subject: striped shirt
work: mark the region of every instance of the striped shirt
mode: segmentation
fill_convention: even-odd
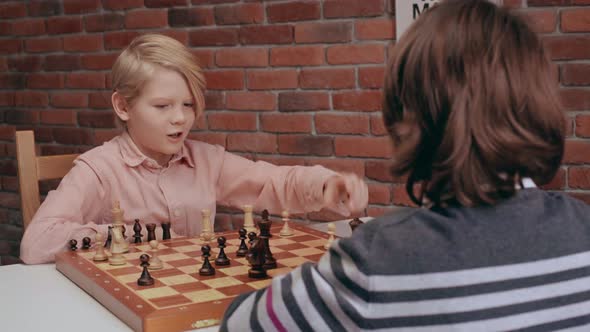
[[[228,308],[221,327],[222,331],[464,331],[590,331],[590,206],[560,193],[554,193],[533,188],[521,190],[513,197],[493,207],[451,208],[442,210],[412,209],[376,219],[358,228],[351,238],[337,240],[317,264],[305,264],[285,276],[274,279],[268,288],[239,296]]]

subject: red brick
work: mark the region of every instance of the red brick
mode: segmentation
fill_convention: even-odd
[[[64,110],[52,109],[54,110],[42,111],[40,113],[40,120],[41,124],[56,125],[76,125],[76,112],[72,110]]]
[[[20,74],[13,73],[9,73],[11,74],[0,74],[0,88],[13,89],[23,89],[25,86],[25,76],[19,73]]]
[[[365,174],[364,167],[364,161],[360,160],[348,159],[331,159],[323,158],[306,158],[306,165],[311,166],[316,165],[320,165],[337,172],[342,173],[352,173],[364,179]]]
[[[238,90],[244,88],[244,76],[243,71],[239,70],[224,70],[222,71],[208,71],[204,73],[207,84],[207,89],[218,90]]]
[[[119,54],[90,54],[88,55],[81,55],[80,58],[81,68],[83,69],[96,70],[100,70],[111,69],[115,61]]]
[[[49,142],[53,143],[54,141],[53,132],[53,128],[47,127],[36,127],[34,133],[36,143],[37,142],[42,142],[49,143]],[[43,153],[42,153],[41,155],[47,155]]]
[[[120,130],[116,129],[108,129],[106,130],[98,129],[94,131],[94,143],[98,145],[108,141],[120,134]]]
[[[233,112],[222,112],[220,113],[210,113],[207,117],[209,129],[214,130],[242,131],[256,131],[257,127],[257,119],[255,113]]]
[[[102,0],[103,6],[105,9],[112,10],[119,10],[135,8],[143,7],[144,5],[144,0]]]
[[[293,43],[293,27],[286,25],[273,25],[271,26],[251,26],[241,27],[239,33],[239,39],[242,44],[278,44]]]
[[[372,40],[391,39],[395,39],[395,22],[391,19],[382,19],[377,19],[357,20],[355,23],[355,35],[358,40]]]
[[[238,44],[238,33],[237,29],[233,28],[217,28],[215,29],[211,29],[191,31],[189,35],[189,46],[229,46]]]
[[[590,36],[569,36],[563,35],[561,36],[552,36],[543,38],[544,45],[548,50],[552,60],[567,60],[586,59],[590,59]]]
[[[383,182],[396,182],[390,171],[392,163],[391,161],[367,161],[365,165],[365,173],[367,178]]]
[[[96,111],[86,111],[82,112],[78,112],[78,121],[79,125],[83,127],[98,128],[114,128],[116,124],[115,121],[116,116],[113,112],[109,111],[102,112]]]
[[[63,2],[64,14],[78,14],[96,12],[101,8],[101,4],[100,0],[64,0]]]
[[[372,183],[368,183],[369,204],[381,204],[385,205],[391,203],[391,193],[390,186],[388,185]]]
[[[104,49],[121,49],[127,47],[132,40],[140,35],[140,33],[135,31],[119,31],[115,32],[108,32],[104,34]]]
[[[0,18],[16,18],[23,17],[27,16],[27,8],[25,3],[2,3],[4,4],[0,4]]]
[[[191,139],[200,141],[216,145],[226,146],[227,137],[226,133],[203,132],[199,133],[193,133],[189,134],[189,138]]]
[[[392,155],[392,148],[391,143],[388,137],[366,137],[340,136],[335,137],[335,155],[340,156],[367,157],[376,158],[390,158]]]
[[[279,157],[262,155],[263,156],[257,156],[256,160],[259,161],[264,161],[275,165],[284,166],[291,166],[304,165],[305,163],[305,159],[300,157],[287,156],[287,157],[283,156]]]
[[[62,42],[61,38],[43,38],[39,39],[29,39],[25,40],[25,50],[30,53],[47,52],[53,52],[62,50]]]
[[[7,58],[5,57],[0,57],[0,72],[3,72],[8,71],[8,67]]]
[[[215,20],[213,12],[213,8],[174,8],[168,10],[168,22],[171,27],[194,26],[204,26],[213,25],[215,22]]]
[[[590,115],[583,114],[585,115],[580,115],[576,116],[575,122],[576,124],[575,128],[576,128],[575,132],[576,136],[581,137],[590,137]]]
[[[75,36],[65,36],[63,39],[63,45],[64,51],[69,52],[85,52],[98,51],[103,49],[103,39],[101,35],[77,35]]]
[[[504,7],[513,8],[521,8],[523,3],[523,0],[504,0],[502,4]]]
[[[408,206],[415,207],[416,205],[410,198],[406,190],[405,186],[399,185],[401,186],[394,186],[393,189],[393,200],[392,200],[395,205]]]
[[[371,116],[370,122],[371,130],[371,134],[377,136],[387,135],[388,133],[385,127],[382,116],[380,115],[373,115],[375,116]]]
[[[306,219],[311,221],[318,222],[329,222],[341,220],[345,218],[346,217],[326,208],[321,210],[317,212],[312,212],[307,214]]]
[[[14,95],[14,102],[15,106],[31,106],[42,107],[48,105],[48,95],[46,92],[36,91],[16,91]]]
[[[188,1],[186,0],[145,0],[145,6],[149,8],[166,8],[174,6],[184,6],[188,5]]]
[[[352,26],[350,23],[342,22],[327,22],[321,23],[314,22],[310,23],[300,23],[295,26],[295,43],[325,43],[348,42],[351,40],[352,30]]]
[[[329,95],[327,93],[317,92],[284,92],[279,94],[279,111],[302,111],[325,110],[329,109],[330,107]]]
[[[268,21],[272,23],[319,19],[321,14],[320,2],[312,1],[291,1],[287,3],[271,4],[267,5],[267,15]]]
[[[13,71],[24,72],[29,72],[40,71],[42,67],[42,58],[38,56],[19,56],[17,57],[12,57],[8,58],[8,69]]]
[[[15,104],[15,92],[4,92],[0,91],[0,106],[14,106]]]
[[[379,206],[368,206],[366,210],[367,216],[371,217],[376,218],[380,217],[384,215],[395,213],[396,209],[396,207],[392,206],[391,207]]]
[[[561,80],[562,84],[569,86],[577,86],[590,85],[590,64],[579,64],[563,64],[561,67]]]
[[[590,153],[587,152],[590,151],[590,142],[577,140],[575,141],[567,140],[565,146],[565,152],[564,156],[563,163],[568,164],[585,164],[590,163]]]
[[[93,136],[89,129],[75,128],[54,128],[53,131],[53,135],[57,143],[73,145],[93,145]]]
[[[227,92],[226,95],[226,105],[227,109],[234,110],[241,110],[264,111],[272,111],[276,109],[276,97],[274,94],[265,92]]]
[[[301,71],[300,78],[300,87],[304,89],[336,89],[355,88],[355,76],[354,69],[335,69],[305,69]]]
[[[112,92],[108,91],[109,92],[93,92],[89,93],[89,106],[90,108],[101,109],[109,108],[112,106],[111,102],[111,98]]]
[[[72,108],[80,108],[88,106],[88,93],[84,92],[54,92],[51,96],[51,106],[57,107]]]
[[[34,73],[27,75],[27,87],[33,89],[60,89],[64,88],[64,84],[65,80],[63,74],[38,73]]]
[[[21,40],[13,39],[8,39],[4,40],[0,40],[0,54],[5,54],[18,53],[21,51],[22,47],[22,42]]]
[[[28,14],[35,17],[40,16],[52,16],[61,14],[61,9],[62,5],[61,1],[55,0],[37,0],[33,1],[30,1],[28,5]]]
[[[590,0],[527,0],[527,5],[530,6],[554,6],[558,5],[565,6],[586,5],[590,4]]]
[[[560,11],[561,17],[561,32],[590,32],[590,9],[586,8],[579,8],[577,9],[568,9]]]
[[[227,149],[230,151],[250,152],[269,153],[273,153],[277,152],[277,138],[275,134],[259,133],[233,133],[228,135],[227,140]]]
[[[241,4],[225,6],[215,6],[215,19],[218,25],[228,25],[245,24],[262,23],[264,20],[264,8],[262,3],[247,3]]]
[[[198,5],[203,4],[212,4],[229,3],[238,2],[241,0],[191,0],[192,4]]]
[[[586,167],[569,167],[568,181],[569,187],[573,189],[590,189],[590,168]]]
[[[368,90],[364,91],[357,91],[334,93],[332,96],[333,109],[337,110],[358,111],[377,111],[381,110],[382,102],[382,92],[379,90]]]
[[[64,54],[62,55],[49,55],[45,57],[44,66],[45,71],[69,71],[78,70],[80,67],[80,56],[71,54]]]
[[[312,119],[310,114],[262,114],[260,119],[261,121],[261,131],[283,133],[311,133],[312,127]]]
[[[322,46],[297,46],[293,47],[288,47],[272,48],[270,55],[270,62],[272,66],[307,66],[324,64],[324,50]]]
[[[565,187],[565,179],[566,177],[565,172],[566,174],[565,169],[561,168],[560,168],[554,177],[550,182],[546,184],[541,186],[542,189],[547,190],[563,190]]]
[[[28,19],[26,20],[12,21],[12,34],[18,36],[36,36],[45,34],[45,19]]]
[[[382,88],[384,84],[385,67],[363,67],[358,69],[358,74],[359,86],[363,88]]]
[[[224,97],[222,93],[218,92],[206,92],[205,95],[205,101],[206,109],[209,110],[217,110],[224,109],[225,107]]]
[[[48,34],[62,34],[82,32],[82,21],[80,17],[69,16],[67,17],[56,17],[48,18],[46,23],[47,29]]]
[[[2,179],[2,188],[7,191],[17,192],[19,188],[18,181],[18,177],[14,176],[3,176]]]
[[[201,113],[195,120],[191,129],[192,130],[204,130],[208,129],[205,113]]]
[[[0,193],[0,206],[8,208],[16,209],[20,209],[20,202],[19,195],[15,193],[11,193],[4,192]],[[2,250],[6,252],[6,249]]]
[[[0,140],[7,141],[13,141],[15,138],[15,131],[16,131],[14,126],[8,126],[4,124],[3,124],[1,125],[0,126]]]
[[[579,200],[585,203],[590,205],[590,193],[580,192],[570,192],[566,193],[568,194],[574,198]]]
[[[93,89],[98,89],[105,88],[105,76],[103,73],[87,72],[80,73],[72,73],[67,75],[66,82],[66,87],[70,88]]]
[[[39,122],[39,111],[35,110],[9,110],[5,112],[5,119],[6,123],[11,124],[23,124],[27,125],[36,124]]]
[[[146,10],[132,11],[127,13],[125,19],[125,28],[130,29],[134,29],[155,28],[164,27],[168,25],[168,12],[165,10]]]
[[[214,67],[215,63],[215,51],[213,50],[201,49],[194,49],[190,51],[197,59],[199,66],[204,69],[205,68],[209,68]]]
[[[287,69],[283,70],[278,69],[276,70],[266,70],[248,71],[247,77],[248,77],[247,81],[248,89],[257,90],[286,89],[293,89],[298,87],[298,74],[296,70]]]
[[[323,5],[324,5],[323,15],[326,18],[355,17],[360,16],[379,16],[383,14],[385,9],[383,0],[365,0],[361,1],[357,0],[326,0]]]
[[[85,30],[88,32],[99,32],[113,30],[119,30],[123,28],[125,19],[124,15],[116,13],[110,13],[106,14],[90,15],[84,17]]]
[[[385,50],[384,45],[374,44],[362,44],[358,45],[341,45],[328,47],[326,52],[328,64],[350,64],[373,63],[384,63],[385,59]]]
[[[333,143],[333,138],[328,136],[291,135],[280,135],[278,139],[279,145],[279,152],[285,154],[326,156],[332,155],[334,150]]]
[[[563,89],[559,90],[562,103],[566,110],[572,111],[579,110],[585,110],[590,109],[590,90],[580,89]]]
[[[347,115],[335,114],[315,114],[315,126],[317,134],[368,134],[369,130],[369,116],[362,114]]]
[[[228,49],[221,49],[217,51],[215,57],[217,66],[222,67],[263,67],[268,66],[268,50],[264,48],[232,48]]]
[[[528,10],[523,12],[526,19],[529,24],[535,32],[540,33],[550,33],[555,31],[557,24],[557,10]]]

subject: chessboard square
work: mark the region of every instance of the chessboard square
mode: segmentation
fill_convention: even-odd
[[[190,251],[184,252],[184,256],[185,255],[192,258],[199,258],[202,256],[202,252],[200,250],[198,251]]]
[[[187,297],[194,303],[200,303],[205,302],[222,299],[227,297],[226,295],[220,292],[215,289],[209,289],[200,291],[192,292],[191,292],[184,294]]]
[[[136,274],[132,274],[122,275],[115,278],[120,282],[124,284],[132,283],[136,283],[139,278],[141,274],[142,273],[134,273]]]
[[[271,250],[273,250],[280,249],[286,251],[290,251],[304,248],[308,248],[306,246],[300,243],[293,243],[289,244],[280,246],[275,246],[273,243],[271,246]]]
[[[228,245],[235,246],[239,246],[241,242],[242,241],[238,238],[239,239],[230,239],[232,240],[227,239],[226,244],[226,245],[230,246]]]
[[[309,260],[303,257],[292,257],[294,258],[285,259],[281,260],[281,264],[282,264],[289,267],[296,267],[308,261]]]
[[[144,244],[140,245],[136,245],[135,248],[138,251],[142,251],[144,252],[149,251],[151,250],[151,246],[148,244]]]
[[[181,252],[182,253],[195,251],[199,250],[200,252],[200,249],[193,245],[189,245],[191,246],[187,246],[177,247],[173,249],[177,252]]]
[[[160,260],[168,262],[173,261],[185,259],[190,257],[182,253],[179,253],[175,252],[175,253],[167,255],[158,254],[158,256],[160,259]]]
[[[201,282],[195,282],[191,283],[175,285],[170,286],[179,292],[183,294],[185,293],[192,292],[200,290],[210,289],[210,287],[206,285]]]
[[[184,273],[189,274],[193,274],[197,273],[198,275],[198,270],[199,270],[201,266],[196,264],[195,265],[185,266],[178,267],[178,270],[182,271]]]
[[[224,273],[229,276],[234,276],[242,274],[247,274],[248,270],[249,270],[249,266],[243,265],[239,265],[241,266],[236,266],[223,269],[223,273]]]
[[[161,308],[175,306],[182,304],[186,304],[191,302],[190,299],[180,294],[177,295],[167,296],[156,298],[151,299],[150,301],[155,305]]]
[[[269,270],[267,270],[267,274],[272,277],[275,277],[284,275],[288,273],[293,270],[291,267],[284,267],[282,268],[277,268]]]
[[[164,268],[160,270],[150,270],[150,272],[151,276],[158,279],[168,277],[179,275],[183,275],[183,272],[166,264],[164,264]]]
[[[305,249],[292,250],[291,253],[292,253],[299,256],[307,256],[312,255],[319,254],[323,253],[323,251],[316,248],[303,248]]]
[[[184,258],[184,259],[169,261],[171,260],[167,260],[167,263],[171,265],[171,266],[178,267],[193,265],[199,264],[198,263],[198,261],[192,258]]]
[[[264,288],[268,286],[272,283],[272,279],[270,277],[269,279],[265,279],[257,281],[250,282],[248,285],[253,288],[258,290]]]
[[[133,290],[136,291],[142,290],[153,289],[163,287],[165,287],[165,285],[160,282],[160,281],[156,279],[154,280],[154,284],[150,286],[141,286],[137,284],[137,279],[139,278],[134,278],[134,281],[126,283],[126,287],[127,286]]]
[[[201,282],[213,288],[217,288],[230,286],[242,284],[242,282],[232,277],[228,276],[226,277],[222,277],[208,280],[204,280]]]
[[[142,270],[138,267],[133,266],[130,266],[126,267],[114,269],[109,270],[109,273],[114,276],[119,276],[124,275],[141,273]]]
[[[305,235],[295,236],[290,238],[291,240],[295,242],[300,243],[317,239],[317,237],[316,236],[308,235],[307,234]]]
[[[167,248],[159,248],[157,252],[158,257],[162,256],[169,255],[173,254],[177,252],[175,249]]]
[[[132,267],[136,266],[135,264],[131,264],[128,262],[122,265],[111,265],[107,262],[100,264],[100,268],[106,271],[111,271],[109,270],[117,269],[125,267]]]
[[[166,286],[164,287],[159,287],[142,290],[141,289],[137,291],[138,295],[139,295],[145,299],[159,298],[162,297],[175,295],[179,294],[177,291],[170,287]]]
[[[323,246],[327,243],[327,239],[315,239],[317,240],[307,241],[302,244],[304,244],[309,247],[316,247],[323,248]]]
[[[185,246],[191,246],[195,244],[192,241],[188,240],[178,240],[180,241],[175,241],[166,243],[166,247],[167,246],[171,248],[175,248]]]
[[[78,255],[86,259],[92,260],[96,253],[96,251],[91,251],[89,252],[79,252]]]
[[[174,285],[184,284],[199,281],[189,275],[183,274],[180,275],[160,278],[158,279],[164,284],[169,286]]]
[[[249,265],[249,263],[245,257],[236,257],[233,261],[242,265]]]
[[[293,241],[289,238],[276,238],[274,237],[269,240],[273,247],[274,246],[278,246],[291,244],[296,242]]]
[[[231,297],[256,290],[256,289],[246,284],[239,284],[241,285],[228,286],[230,287],[217,288],[217,290],[223,293],[227,296]]]
[[[273,252],[273,256],[276,260],[280,260],[293,257],[295,257],[297,256],[288,251],[284,251],[277,253]]]
[[[131,252],[121,255],[128,261],[133,261],[135,260],[139,261],[139,257],[145,252],[139,251],[134,251],[136,252]]]

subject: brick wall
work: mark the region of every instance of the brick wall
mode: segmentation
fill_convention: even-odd
[[[393,205],[409,204],[401,182],[388,174],[387,165],[392,153],[380,119],[381,89],[385,62],[395,31],[390,0],[242,1],[234,0],[64,0],[60,1],[5,1],[0,4],[0,155],[0,264],[15,262],[22,233],[16,172],[14,130],[34,128],[41,154],[83,152],[111,138],[118,132],[110,105],[109,70],[117,54],[133,37],[148,31],[168,34],[192,48],[205,70],[208,84],[206,117],[195,126],[193,138],[225,146],[229,150],[251,158],[281,164],[323,165],[336,170],[355,172],[366,179],[370,189],[370,204],[366,214],[374,216],[385,212]],[[505,0],[506,4],[528,15],[550,49],[560,81],[563,100],[569,116],[569,136],[564,166],[548,188],[566,191],[590,203],[590,47],[590,6],[590,0]],[[221,209],[217,223],[226,228],[242,218],[229,209]],[[339,218],[326,212],[306,216],[315,220]],[[56,182],[41,185],[43,193],[56,186]]]

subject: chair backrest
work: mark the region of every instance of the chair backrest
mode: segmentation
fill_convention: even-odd
[[[26,229],[40,205],[39,186],[39,181],[54,179],[59,179],[65,176],[73,166],[73,161],[79,154],[58,155],[50,156],[37,156],[33,131],[16,131],[16,148],[18,167],[19,189],[20,190],[23,225],[24,229]]]

